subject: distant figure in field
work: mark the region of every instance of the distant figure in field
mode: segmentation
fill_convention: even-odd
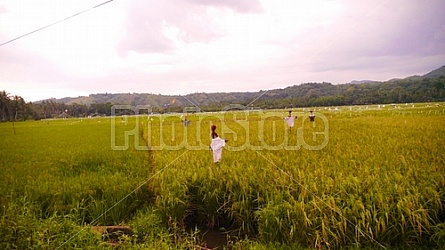
[[[297,120],[297,116],[292,117],[292,111],[290,110],[287,117],[284,118],[286,121],[289,127],[290,132],[292,128],[293,126],[294,128],[294,123],[296,118]]]
[[[184,126],[187,127],[188,126],[190,122],[187,118],[187,117],[186,115],[183,121]]]
[[[315,118],[315,115],[311,109],[309,116],[311,122],[313,122]]]
[[[210,146],[210,148],[213,152],[213,157],[214,163],[219,163],[222,157],[222,150],[228,140],[221,139],[216,132],[216,125],[212,125],[211,128],[211,134],[212,140]]]

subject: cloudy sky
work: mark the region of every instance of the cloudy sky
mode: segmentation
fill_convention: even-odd
[[[284,87],[307,82],[347,83],[353,80],[388,80],[393,78],[424,74],[445,64],[445,0],[364,0],[183,0],[114,0],[62,22],[12,42],[0,46],[0,90],[24,97],[27,102],[50,98],[74,97],[96,93],[140,93],[183,94],[201,92],[257,91]],[[105,2],[107,0],[0,0],[0,44]]]

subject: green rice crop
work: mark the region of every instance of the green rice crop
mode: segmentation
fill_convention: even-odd
[[[295,109],[296,125],[290,132],[282,118],[287,115],[286,111],[206,113],[189,115],[190,125],[182,126],[180,115],[173,114],[131,117],[31,121],[15,123],[15,135],[11,123],[0,123],[0,209],[1,215],[0,247],[4,249],[43,248],[110,248],[100,235],[89,228],[94,225],[131,225],[135,234],[120,239],[121,247],[127,249],[195,248],[204,241],[195,232],[201,230],[218,229],[226,232],[234,249],[258,249],[337,248],[347,247],[379,249],[384,248],[419,246],[438,248],[445,243],[445,216],[443,208],[445,197],[445,132],[445,109],[441,106],[426,107],[421,103],[413,107],[341,107],[337,110],[316,109],[316,123],[309,122],[306,111]],[[214,164],[209,149],[211,124],[216,124],[221,137],[230,139],[223,151],[222,163]]]
[[[155,165],[163,166],[171,164],[160,177],[150,182],[150,189],[159,195],[156,204],[163,212],[166,223],[174,222],[181,224],[195,223],[209,227],[230,227],[236,229],[238,234],[254,236],[265,242],[295,243],[310,247],[370,246],[378,247],[432,243],[428,240],[443,222],[444,178],[444,114],[442,110],[430,110],[408,109],[402,110],[358,110],[326,113],[329,123],[329,143],[322,150],[308,150],[302,147],[298,150],[224,150],[223,163],[211,166],[211,153],[204,150],[154,151]],[[235,148],[248,140],[267,141],[267,145],[281,144],[286,133],[284,124],[277,128],[270,127],[276,119],[272,117],[264,123],[265,131],[276,131],[275,135],[268,133],[247,139],[245,133],[236,133],[237,138],[231,138],[233,130],[221,137],[231,139],[228,144]],[[313,138],[311,131],[321,131],[318,127],[306,122],[299,125],[304,133],[305,143],[321,144],[320,137]],[[224,120],[224,126],[234,128],[247,120],[242,119],[235,121],[233,115],[221,116],[217,120]],[[298,126],[291,132],[287,131],[288,141],[296,140]],[[176,156],[181,159],[170,163]]]
[[[140,189],[133,193],[129,198],[118,204],[116,208],[104,213],[118,201],[127,195],[145,179],[149,173],[147,152],[134,150],[120,151],[113,151],[110,146],[110,125],[108,117],[95,119],[56,120],[15,123],[16,135],[14,134],[10,123],[3,123],[1,131],[0,162],[2,173],[0,184],[1,192],[0,196],[2,219],[2,226],[8,225],[10,231],[26,232],[26,237],[18,238],[16,245],[10,245],[9,241],[0,243],[0,245],[9,248],[22,248],[29,245],[42,244],[41,239],[33,235],[40,233],[34,231],[41,220],[47,220],[65,218],[79,227],[87,224],[100,225],[110,225],[117,224],[132,214],[139,207],[149,199],[150,195],[147,189]],[[48,237],[64,237],[52,230]],[[14,218],[26,216],[31,217],[18,223]],[[10,209],[18,206],[22,209]],[[5,239],[11,235],[0,238]]]

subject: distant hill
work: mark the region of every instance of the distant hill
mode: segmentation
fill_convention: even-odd
[[[150,108],[140,108],[141,112],[165,113],[176,112],[187,113],[205,111],[216,111],[240,109],[276,109],[306,107],[317,107],[398,103],[431,102],[445,102],[445,66],[421,76],[412,76],[401,79],[393,79],[382,82],[365,80],[342,84],[332,84],[328,82],[318,83],[306,83],[291,86],[281,89],[274,89],[266,91],[247,92],[211,93],[193,93],[185,95],[165,95],[146,93],[124,93],[118,94],[102,93],[74,98],[50,99],[32,103],[25,101],[21,96],[15,96],[12,100],[6,91],[0,91],[0,122],[7,121],[34,119],[73,117],[87,117],[134,114],[134,107],[140,105],[150,106]],[[115,107],[119,104],[132,106],[130,107]]]
[[[445,65],[422,76],[412,76],[402,79],[392,79],[385,82],[380,82],[369,80],[355,80],[348,84],[314,83],[305,83],[287,87],[283,89],[275,89],[267,91],[249,92],[207,93],[193,93],[182,96],[176,95],[165,95],[146,93],[122,93],[118,94],[102,93],[74,98],[70,97],[51,100],[68,105],[88,105],[106,103],[112,104],[141,105],[149,105],[160,110],[168,110],[175,106],[176,111],[184,107],[206,107],[210,110],[217,110],[229,104],[253,105],[268,108],[279,108],[290,106],[339,105],[396,102],[410,102],[415,101],[438,100],[442,99],[442,87],[445,88],[445,82],[433,83],[434,79],[445,76]],[[431,83],[423,79],[432,79]]]
[[[360,84],[372,82],[376,82],[372,80],[354,80],[349,83],[351,84]]]
[[[156,106],[165,104],[176,103],[175,99],[178,97],[166,95],[159,95],[143,93],[120,93],[116,94],[108,93],[99,93],[97,94],[92,94],[88,96],[83,96],[75,98],[71,98],[69,97],[55,100],[58,102],[61,102],[67,104],[73,104],[75,103],[84,105],[88,105],[101,103],[105,103],[135,105],[149,105]]]
[[[441,76],[445,76],[445,65],[428,73],[422,76],[422,78],[437,78]]]
[[[391,82],[405,80],[421,80],[427,78],[438,78],[442,76],[445,76],[445,65],[428,73],[423,75],[416,75],[410,76],[403,78],[393,78],[389,80],[387,80],[387,82]],[[362,84],[367,83],[378,82],[380,81],[366,80],[354,80],[349,83],[351,84]]]

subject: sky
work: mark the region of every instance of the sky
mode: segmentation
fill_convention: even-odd
[[[99,0],[0,0],[0,51],[0,89],[29,101],[56,98],[84,96],[97,93],[147,93],[171,95],[182,95],[198,92],[231,92],[269,90],[310,82],[329,82],[333,84],[349,83],[353,80],[386,80],[424,74],[445,64],[445,0],[363,0],[188,0]],[[74,15],[80,14],[11,42],[6,42],[45,26]]]

